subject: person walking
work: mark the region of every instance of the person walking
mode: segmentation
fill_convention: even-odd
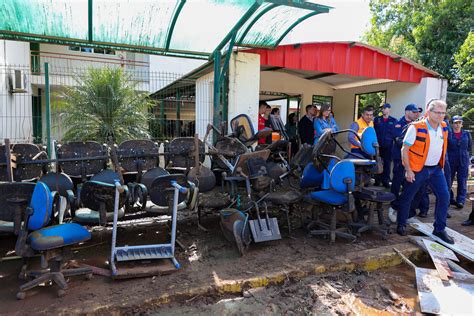
[[[399,199],[398,205],[397,222],[397,233],[401,235],[406,235],[406,225],[410,207],[414,197],[424,183],[428,183],[436,197],[435,218],[433,234],[447,243],[453,244],[454,240],[446,233],[446,221],[449,204],[449,192],[443,172],[448,142],[448,131],[446,123],[443,120],[446,114],[447,104],[441,100],[434,100],[429,103],[427,109],[427,116],[410,125],[403,140],[402,152],[401,152],[403,164],[406,170],[405,175],[406,181]]]
[[[470,133],[462,128],[463,126],[463,118],[460,116],[453,116],[452,123],[453,121],[452,130],[449,134],[448,149],[450,169],[451,169],[451,182],[448,184],[451,189],[455,176],[457,181],[457,193],[455,198],[452,188],[450,191],[450,198],[451,204],[455,204],[458,209],[462,209],[465,203],[467,191],[467,181],[469,170],[469,160],[472,147],[472,141]]]
[[[320,110],[317,118],[315,118],[314,123],[315,136],[314,137],[314,144],[316,144],[319,139],[324,132],[328,130],[335,132],[339,130],[339,128],[334,118],[331,113],[333,107],[329,104],[323,104]]]
[[[376,175],[375,185],[380,185],[381,182],[384,187],[389,188],[390,186],[390,177],[392,158],[392,150],[394,138],[395,124],[396,126],[398,120],[391,116],[390,117],[391,106],[389,103],[385,103],[382,107],[382,116],[377,116],[374,120],[374,127],[377,135],[377,139],[379,144],[379,154],[382,159],[383,163],[383,173],[380,175]]]
[[[405,108],[405,114],[398,122],[394,128],[394,142],[392,148],[392,158],[393,162],[391,192],[397,197],[399,196],[401,187],[404,179],[405,170],[402,164],[401,157],[401,150],[404,133],[404,129],[406,132],[406,126],[416,119],[415,118],[419,114],[417,106],[414,104],[408,104]],[[394,203],[392,203],[392,207],[395,207]]]
[[[312,145],[313,144],[314,134],[314,127],[313,122],[317,112],[317,107],[314,105],[310,104],[306,106],[306,115],[301,118],[298,124],[298,131],[301,143],[301,145],[306,144]]]
[[[360,138],[364,130],[368,127],[373,127],[374,110],[372,106],[369,106],[363,109],[361,117],[350,125],[350,129],[356,132],[359,137]],[[357,157],[364,156],[362,157],[370,158],[362,151],[360,142],[353,133],[349,133],[348,138],[351,145],[351,153],[357,154]]]

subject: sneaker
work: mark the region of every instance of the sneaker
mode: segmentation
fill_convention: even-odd
[[[454,200],[450,200],[450,205],[452,205],[456,206],[457,204],[458,203]]]
[[[463,203],[457,203],[455,204],[458,209],[463,209],[464,205]]]
[[[405,236],[407,235],[406,226],[404,225],[398,225],[396,230],[399,235],[401,236]]]
[[[397,211],[391,207],[389,207],[388,212],[388,216],[389,220],[393,223],[396,223],[397,219]]]
[[[447,234],[445,230],[439,232],[433,231],[433,235],[436,236],[445,242],[449,244],[453,244],[455,243],[453,239]]]

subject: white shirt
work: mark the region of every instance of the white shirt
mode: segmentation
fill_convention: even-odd
[[[426,159],[425,166],[434,166],[438,164],[440,160],[442,153],[444,143],[443,134],[443,129],[440,123],[435,131],[427,121],[428,130],[429,134],[430,145]],[[410,125],[406,133],[405,137],[403,141],[404,145],[411,146],[413,145],[416,139],[416,129],[414,125]]]

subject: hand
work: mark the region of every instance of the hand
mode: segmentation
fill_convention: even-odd
[[[415,175],[413,171],[411,170],[407,170],[405,176],[407,181],[411,183],[413,183],[415,180]]]
[[[328,131],[332,131],[332,129],[330,128],[326,128],[325,127],[324,132]]]

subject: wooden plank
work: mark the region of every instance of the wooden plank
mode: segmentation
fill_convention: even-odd
[[[177,271],[177,270],[173,264],[168,258],[163,260],[156,260],[143,262],[143,261],[119,263],[117,265],[117,275],[113,276],[114,279],[124,279],[144,277],[165,275]]]
[[[459,233],[447,227],[446,228],[446,232],[454,239],[455,243],[451,244],[445,242],[441,239],[437,237],[432,234],[433,229],[433,225],[428,223],[424,223],[416,219],[411,219],[410,226],[422,233],[428,236],[432,239],[438,242],[469,260],[474,262],[474,241],[466,236]]]
[[[429,253],[432,259],[436,269],[438,272],[441,279],[446,281],[449,280],[449,277],[452,277],[452,272],[448,265],[447,260],[448,259],[456,261],[459,261],[453,252],[449,249],[436,242],[427,239],[423,239],[423,242]]]
[[[428,251],[423,241],[424,238],[420,236],[409,236],[410,242],[418,246],[426,252],[428,253]],[[455,272],[463,273],[468,274],[470,275],[471,273],[460,266],[451,260],[447,258],[447,262],[450,269]]]
[[[474,315],[474,276],[461,273],[453,272],[453,278],[447,281],[442,281],[439,277],[437,271],[432,269],[416,268],[416,279],[421,311],[424,313],[456,315]]]

